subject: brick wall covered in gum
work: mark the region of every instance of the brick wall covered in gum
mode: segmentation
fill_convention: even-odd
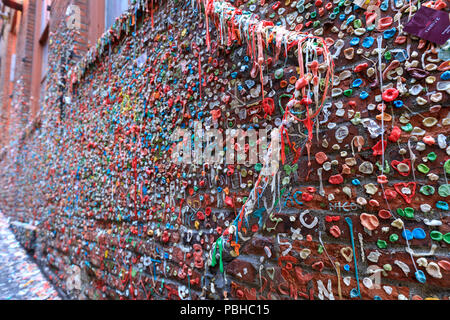
[[[343,57],[356,27],[341,28],[345,21],[327,18],[332,10],[325,9],[326,3],[304,1],[312,5],[303,11],[303,31],[345,43],[341,53],[334,61],[336,77],[347,69],[352,73],[334,87],[348,90],[357,77],[363,80],[362,87],[354,87],[351,95],[333,97],[331,106],[319,115],[320,131],[315,130],[309,158],[305,147],[288,183],[280,186],[285,192],[272,214],[264,213],[262,225],[257,229],[258,219],[252,216],[239,232],[239,256],[228,243],[223,250],[224,274],[218,264],[211,267],[209,256],[218,238],[235,219],[252,188],[246,185],[249,180],[255,183],[257,174],[253,165],[245,169],[253,171],[241,180],[246,187],[239,186],[239,175],[228,177],[224,165],[218,172],[217,186],[209,181],[210,169],[174,165],[170,158],[168,136],[178,126],[187,126],[199,117],[205,123],[211,122],[211,110],[221,110],[218,127],[225,130],[230,122],[247,129],[253,118],[240,119],[237,111],[261,100],[259,75],[251,77],[252,59],[245,59],[247,44],[218,45],[218,32],[210,17],[211,53],[207,50],[204,13],[193,8],[190,1],[155,1],[122,17],[110,45],[104,41],[85,54],[77,65],[78,57],[68,54],[77,43],[77,32],[64,28],[64,22],[51,29],[50,76],[46,89],[45,109],[36,127],[28,133],[14,152],[4,159],[1,168],[0,209],[14,220],[37,223],[38,227],[36,257],[54,283],[69,297],[79,299],[323,299],[325,294],[319,287],[331,288],[334,299],[339,299],[338,285],[343,299],[350,299],[350,290],[357,287],[350,231],[344,218],[352,218],[360,290],[363,299],[448,298],[450,283],[448,242],[430,239],[432,230],[447,235],[450,229],[449,211],[435,206],[449,200],[436,191],[445,183],[444,164],[449,158],[448,151],[436,142],[441,133],[448,139],[448,91],[437,91],[436,87],[447,66],[443,61],[433,62],[440,68],[427,71],[427,76],[436,77],[434,82],[417,77],[414,84],[405,62],[383,81],[397,87],[396,76],[408,89],[418,83],[436,96],[419,93],[427,101],[424,105],[408,92],[399,97],[409,109],[386,107],[386,113],[395,116],[386,125],[388,138],[394,126],[403,127],[398,143],[387,142],[385,157],[390,166],[386,190],[395,190],[394,184],[402,183],[411,188],[417,183],[411,203],[407,203],[398,191],[386,203],[376,177],[381,174],[375,163],[382,158],[373,154],[372,147],[379,142],[356,117],[371,119],[381,125],[370,105],[379,103],[380,89],[376,77],[365,70],[357,73],[352,70],[363,62],[377,70],[376,43],[368,49],[355,45],[353,56]],[[258,122],[273,125],[290,99],[277,97],[293,89],[279,85],[297,75],[298,59],[293,48],[274,65],[269,63],[263,73],[269,80],[263,88],[275,103],[274,115],[266,117],[261,107]],[[419,283],[401,230],[390,224],[400,217],[407,230],[423,229],[426,238],[409,240],[409,244],[416,253],[428,253],[434,245],[433,254],[424,256],[430,266],[438,266],[439,272],[414,263],[426,276],[426,283]],[[436,46],[405,34],[408,40],[403,44],[397,27],[395,36],[383,40],[383,48],[408,48],[418,54],[407,62],[419,61],[415,67],[421,69],[420,56],[430,49],[426,55],[438,60]],[[275,1],[264,4],[235,1],[233,5],[259,14],[260,19],[276,22],[298,10],[282,1],[280,5],[288,10],[280,14]],[[409,160],[408,141],[413,135],[406,128],[407,123],[427,131],[410,142],[416,157],[415,174],[401,175],[392,167],[392,161]],[[363,227],[360,216],[364,213],[378,217],[379,210],[391,208],[395,218],[377,219],[379,226],[372,231]],[[325,153],[327,161],[337,160],[338,164],[322,172],[324,196],[319,194],[320,178],[316,170],[322,167],[319,151]],[[375,279],[367,268],[381,269],[381,286],[369,288],[367,278]],[[233,198],[234,207],[216,201],[219,186]],[[425,163],[439,179],[434,181],[416,168]],[[349,133],[340,143],[336,139],[336,129],[348,126]],[[398,216],[397,209],[414,208],[414,218]],[[437,140],[422,151],[419,143],[425,135]],[[204,80],[200,105],[198,53],[200,49],[201,72]],[[310,13],[317,9],[320,26],[308,24]],[[361,173],[359,167],[365,160],[373,164],[373,172]],[[418,190],[426,184],[436,188],[435,195],[425,195]],[[361,150],[352,146],[355,135],[365,138]],[[340,185],[330,184],[329,178],[340,173],[344,180]],[[364,9],[351,13],[365,25]],[[430,116],[439,123],[429,128],[422,121]],[[67,73],[62,62],[77,68],[78,74]],[[373,195],[367,194],[366,187],[371,183],[379,188]],[[384,33],[366,30],[360,39]],[[283,79],[275,79],[274,72],[284,66]],[[428,226],[424,219],[440,221],[440,226]],[[430,213],[421,212],[422,203],[433,207]],[[137,65],[136,60],[144,54],[148,55],[143,65]],[[197,213],[208,208],[213,212],[203,218]],[[356,164],[343,167],[347,158],[355,158]],[[437,155],[435,161],[424,160],[432,151]],[[358,205],[358,197],[376,201]],[[336,105],[340,100],[345,111],[341,115]],[[369,92],[369,98],[360,99],[362,90]],[[269,49],[266,53],[266,61],[275,54]],[[329,258],[340,265],[339,274]],[[386,241],[387,248],[379,248],[380,240]],[[390,7],[382,16],[394,15]],[[389,241],[392,234],[398,235],[398,241]],[[387,67],[396,55],[389,60],[382,58]],[[351,189],[350,197],[344,191],[344,186]],[[406,24],[407,13],[400,20]],[[235,169],[238,175],[245,166]],[[364,241],[361,249],[359,233]],[[337,50],[330,46],[331,55]],[[351,182],[358,178],[360,185]]]

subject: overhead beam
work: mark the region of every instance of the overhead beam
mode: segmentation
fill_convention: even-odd
[[[12,8],[16,10],[21,11],[23,10],[23,0],[2,0],[3,4],[8,7]]]

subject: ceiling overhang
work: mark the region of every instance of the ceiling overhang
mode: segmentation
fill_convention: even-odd
[[[3,4],[8,7],[12,8],[16,10],[21,11],[23,10],[23,0],[2,0]]]

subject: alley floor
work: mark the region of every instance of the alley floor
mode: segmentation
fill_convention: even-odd
[[[0,212],[0,300],[60,300],[58,293],[43,275],[39,268],[32,260],[16,240],[12,232],[8,227],[8,221],[4,215]]]

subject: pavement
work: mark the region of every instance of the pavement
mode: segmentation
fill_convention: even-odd
[[[14,235],[8,226],[8,222],[5,216],[0,211],[0,300],[61,300],[57,292],[43,274],[37,265],[15,239]]]

